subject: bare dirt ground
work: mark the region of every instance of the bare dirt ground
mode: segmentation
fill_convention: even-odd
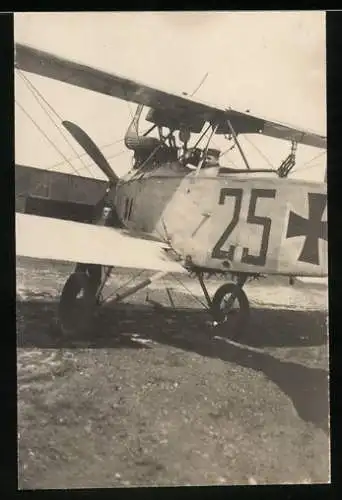
[[[196,301],[174,279],[159,283],[149,291],[148,298],[169,307],[165,309],[154,308],[146,299],[146,289],[102,314],[92,335],[86,338],[62,339],[54,325],[58,295],[72,267],[68,264],[37,262],[27,259],[17,259],[17,305],[18,429],[19,489],[221,484],[307,483],[329,481],[329,464],[327,306],[327,289],[319,286],[313,288],[300,284],[290,288],[284,280],[269,280],[245,286],[252,305],[251,323],[242,344],[215,337],[206,322],[209,318]],[[121,285],[131,277],[129,272],[121,270],[111,280],[111,287]],[[185,285],[200,298],[197,285],[186,278]],[[174,304],[179,310],[171,309],[165,285],[170,286]],[[213,282],[210,288],[215,289],[218,283]]]

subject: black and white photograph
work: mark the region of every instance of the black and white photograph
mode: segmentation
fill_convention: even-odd
[[[14,14],[16,322],[17,328],[17,420],[18,488],[22,490],[177,486],[330,484],[327,173],[325,12],[321,11],[231,11],[109,12],[27,12]]]

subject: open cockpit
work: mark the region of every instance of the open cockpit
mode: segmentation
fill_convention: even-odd
[[[238,133],[258,133],[258,124],[253,122],[247,129],[239,117],[234,120],[226,120],[225,124],[212,119],[206,120],[204,116],[199,117],[182,114],[179,111],[172,113],[158,109],[149,109],[144,119],[151,124],[144,133],[140,133],[139,128],[144,106],[139,104],[125,136],[125,144],[127,148],[133,151],[133,175],[150,173],[160,169],[167,165],[179,173],[185,174],[195,170],[197,175],[206,175],[215,176],[229,174],[256,174],[261,173],[279,177],[286,177],[295,164],[296,143],[292,141],[291,152],[277,169],[251,168],[238,139]],[[234,148],[238,150],[243,161],[243,168],[224,164],[222,160],[224,155]],[[222,144],[222,139],[229,141],[230,148],[217,147],[217,138]]]

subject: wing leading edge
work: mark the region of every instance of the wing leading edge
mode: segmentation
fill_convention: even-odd
[[[119,75],[110,73],[76,62],[61,57],[35,48],[20,44],[16,44],[15,66],[19,69],[107,95],[146,106],[155,109],[166,110],[174,116],[178,116],[180,124],[183,116],[188,123],[189,115],[208,122],[223,124],[218,128],[218,133],[228,133],[227,119],[230,120],[237,134],[242,133],[257,133],[281,139],[292,140],[309,146],[326,149],[327,145],[326,137],[308,130],[304,130],[291,126],[270,121],[264,118],[258,117],[232,109],[226,109],[206,104],[192,98],[178,95],[157,89]]]
[[[97,264],[109,266],[152,270],[168,272],[185,273],[186,271],[179,263],[172,260],[165,251],[166,245],[159,242],[133,237],[120,230],[108,227],[91,225],[76,222],[24,214],[16,212],[16,254],[20,256],[51,260]]]

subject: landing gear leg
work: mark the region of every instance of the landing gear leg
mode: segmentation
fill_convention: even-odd
[[[110,274],[111,268],[103,273],[103,267],[99,265],[88,264],[77,264],[74,272],[70,275],[65,284],[61,294],[58,311],[58,323],[61,331],[64,335],[85,334],[91,329],[95,315],[99,305],[101,292]]]

